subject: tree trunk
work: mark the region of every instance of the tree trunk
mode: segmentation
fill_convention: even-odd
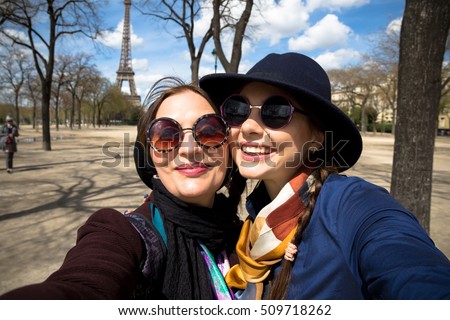
[[[17,128],[20,128],[20,119],[19,102],[19,92],[15,92],[15,116]]]
[[[56,131],[59,131],[59,92],[58,92],[55,103],[55,115],[56,127]]]
[[[43,136],[42,146],[43,150],[47,151],[51,151],[51,147],[50,124],[50,108],[51,86],[51,81],[49,86],[44,84],[42,86],[42,138]]]
[[[397,111],[391,191],[392,195],[403,204],[406,208],[414,213],[425,230],[429,233],[434,145],[437,127],[436,122],[439,110],[441,71],[446,41],[450,24],[450,2],[446,0],[425,1],[421,0],[407,0],[401,29]]]
[[[97,120],[98,128],[101,128],[102,120],[102,116],[103,102],[102,104],[98,104],[97,109]]]
[[[361,132],[364,136],[366,134],[367,130],[367,122],[366,109],[365,104],[362,104],[361,107]]]
[[[77,109],[78,117],[78,129],[81,129],[81,100],[82,99],[78,100],[78,111]]]
[[[192,57],[191,60],[191,78],[192,84],[197,85],[199,81],[199,67],[200,59],[196,57]]]
[[[75,113],[75,106],[76,104],[75,100],[75,96],[76,95],[72,94],[72,103],[70,117],[70,129],[73,129],[74,125]]]
[[[37,129],[36,124],[37,118],[36,113],[37,115],[37,105],[35,101],[34,100],[33,98],[33,107],[32,118],[33,126],[32,124],[33,129]]]

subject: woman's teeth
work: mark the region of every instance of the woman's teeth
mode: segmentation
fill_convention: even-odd
[[[270,147],[261,147],[247,146],[243,146],[242,149],[242,151],[246,153],[259,154],[266,154],[270,153]]]

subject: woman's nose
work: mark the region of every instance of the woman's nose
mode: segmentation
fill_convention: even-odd
[[[191,130],[184,132],[182,141],[181,142],[178,152],[179,154],[188,158],[190,158],[195,154],[201,152],[201,148],[195,140],[193,134]]]
[[[251,109],[250,114],[247,119],[243,122],[241,126],[241,130],[243,133],[250,134],[260,134],[264,132],[264,125],[262,122],[260,114],[260,110],[256,108],[252,108],[254,109]]]

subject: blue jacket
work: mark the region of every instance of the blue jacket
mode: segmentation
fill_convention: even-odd
[[[298,252],[291,275],[291,279],[286,299],[450,299],[450,263],[447,257],[439,251],[415,217],[390,196],[386,190],[356,177],[347,177],[343,175],[330,175],[324,184],[318,198],[309,224],[304,232],[302,240],[298,247]],[[269,197],[256,196],[249,196],[247,207],[250,215],[254,216],[264,204],[260,201]]]

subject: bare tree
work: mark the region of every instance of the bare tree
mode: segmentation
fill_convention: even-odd
[[[244,38],[246,29],[252,12],[253,4],[253,0],[248,0],[244,1],[244,7],[241,15],[238,19],[231,14],[231,9],[230,0],[213,0],[213,16],[212,23],[213,37],[215,48],[215,52],[226,72],[237,73],[242,55],[242,45]],[[230,62],[226,57],[222,44],[221,37],[221,32],[227,29],[234,30],[234,34]],[[221,25],[221,21],[223,21],[223,25]]]
[[[37,129],[37,114],[38,104],[40,99],[38,98],[40,90],[40,81],[38,78],[37,74],[33,72],[34,73],[30,73],[27,75],[26,84],[26,95],[28,100],[31,104],[32,110],[32,125],[33,129]]]
[[[3,80],[14,93],[15,119],[17,119],[17,125],[20,126],[20,115],[19,102],[21,93],[28,74],[31,72],[31,62],[28,56],[22,51],[13,49],[0,56],[0,75]]]
[[[379,79],[377,84],[379,96],[381,99],[384,106],[392,110],[392,133],[396,133],[395,132],[397,97],[398,66],[400,39],[400,33],[395,28],[377,33],[377,39],[373,44],[370,54],[364,57],[365,63],[370,65],[373,72]]]
[[[372,90],[372,106],[381,116],[382,131],[384,132],[384,121],[387,110],[391,110],[392,120],[392,134],[394,132],[397,90],[397,78],[398,80],[397,72],[398,60],[397,58],[393,64],[386,62],[380,59],[381,53],[380,55],[370,56],[366,56],[364,59],[364,68],[371,80]]]
[[[362,66],[358,66],[354,67],[338,70],[331,70],[328,72],[333,86],[333,91],[339,96],[336,100],[336,103],[341,107],[348,107],[353,115],[355,107],[359,107],[361,112],[360,115],[361,132],[366,134],[367,128],[367,114],[366,116],[367,109],[372,103],[376,79],[370,70]]]
[[[193,0],[156,1],[148,0],[141,0],[138,5],[140,11],[145,15],[151,16],[169,23],[174,23],[180,27],[182,34],[175,37],[186,39],[187,44],[191,60],[191,81],[198,84],[200,62],[207,43],[213,36],[215,48],[214,52],[224,68],[226,72],[237,72],[242,54],[242,44],[247,26],[252,10],[254,0],[213,0],[212,5],[213,17],[209,26],[200,41],[197,48],[194,36],[195,19],[199,18],[201,13],[207,10],[211,10],[211,7],[201,7],[209,2],[205,1]],[[234,31],[234,35],[231,56],[229,62],[223,49],[222,38],[225,31]],[[240,17],[232,16],[236,13],[237,4],[243,7],[242,13]]]
[[[0,5],[0,26],[1,26],[6,22],[8,18],[12,13],[12,12],[14,9],[14,7],[10,5],[11,4],[7,1],[2,1],[2,2]]]
[[[59,56],[57,60],[56,60],[54,76],[53,83],[53,95],[55,107],[55,114],[56,130],[59,131],[59,124],[60,120],[59,113],[59,108],[61,97],[61,92],[63,88],[67,87],[71,76],[68,74],[70,65],[74,63],[74,57],[63,55],[65,56]]]
[[[102,114],[104,108],[110,96],[112,85],[109,80],[103,77],[98,73],[92,73],[90,77],[89,84],[87,90],[86,99],[89,105],[92,109],[92,122],[94,127],[97,125],[99,128],[101,126]]]
[[[173,23],[181,28],[181,35],[175,36],[178,38],[185,38],[187,43],[188,48],[191,61],[191,81],[194,83],[198,83],[198,77],[200,61],[204,50],[207,43],[212,36],[212,31],[211,26],[207,29],[200,41],[197,49],[194,36],[195,20],[200,17],[202,1],[191,0],[173,1],[162,0],[158,1],[148,0],[144,0],[139,2],[138,10],[140,10],[142,14],[156,18],[169,23]]]
[[[401,30],[398,89],[397,120],[395,135],[393,166],[391,185],[391,193],[396,198],[408,209],[415,213],[423,227],[429,232],[434,145],[437,128],[437,120],[439,109],[439,102],[441,95],[441,71],[446,42],[450,25],[450,2],[446,0],[425,1],[421,0],[406,0],[406,5]]]
[[[89,72],[89,68],[91,68],[91,56],[84,54],[77,54],[74,58],[69,65],[67,72],[68,74],[66,82],[67,90],[70,93],[72,105],[70,115],[70,128],[73,129],[75,122],[75,113],[77,110],[78,120],[78,127],[81,128],[81,101],[84,95],[84,87],[83,89],[84,78],[88,77]]]
[[[0,10],[0,19],[3,23],[0,32],[15,45],[19,45],[30,50],[33,57],[35,66],[41,82],[42,105],[43,145],[44,150],[51,151],[50,122],[50,103],[57,42],[65,36],[83,35],[94,38],[99,32],[100,19],[97,14],[100,1],[78,0],[4,0],[2,6],[9,10]]]

